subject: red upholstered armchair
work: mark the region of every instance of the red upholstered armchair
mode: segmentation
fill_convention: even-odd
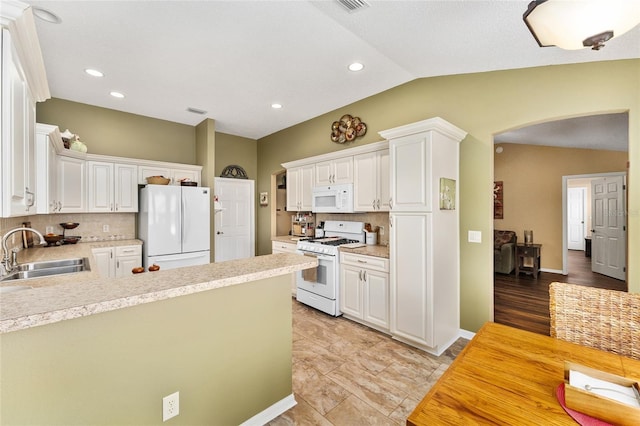
[[[494,230],[494,270],[496,273],[509,274],[515,269],[516,261],[516,253],[517,235],[514,231]]]

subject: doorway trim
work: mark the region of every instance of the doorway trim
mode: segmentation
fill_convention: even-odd
[[[566,276],[568,273],[568,225],[567,212],[568,180],[573,179],[581,179],[590,178],[607,177],[620,176],[627,177],[627,172],[614,172],[589,174],[571,175],[562,176],[562,238],[563,242],[562,253],[562,274]],[[625,249],[625,254],[628,255],[628,241]],[[625,208],[628,208],[626,204]]]

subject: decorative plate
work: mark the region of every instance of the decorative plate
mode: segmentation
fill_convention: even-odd
[[[333,122],[331,126],[331,140],[336,143],[353,142],[356,138],[366,134],[367,127],[365,123],[363,123],[359,117],[354,117],[349,114],[345,114],[338,120]]]

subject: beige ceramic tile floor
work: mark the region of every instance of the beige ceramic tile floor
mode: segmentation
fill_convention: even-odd
[[[333,425],[337,426],[376,425],[404,425],[407,417],[468,341],[461,338],[438,358],[430,354],[393,340],[388,336],[344,318],[334,318],[299,303],[293,300],[293,390],[297,405],[271,422],[269,426],[294,425]]]

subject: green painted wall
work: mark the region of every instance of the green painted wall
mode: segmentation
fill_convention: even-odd
[[[225,166],[234,165],[240,165],[246,172],[250,180],[257,180],[257,141],[252,139],[221,133],[216,133],[216,140],[215,176],[219,178]]]
[[[439,116],[470,133],[461,144],[460,162],[461,274],[461,327],[476,332],[493,314],[493,254],[491,240],[493,225],[493,135],[507,130],[551,120],[607,112],[629,112],[629,189],[629,259],[640,259],[640,173],[640,59],[598,62],[418,79],[265,137],[257,141],[256,193],[270,192],[270,174],[282,170],[281,163],[379,141],[378,131],[436,116]],[[367,134],[353,143],[341,145],[330,142],[330,124],[346,113],[359,116],[368,126]],[[257,254],[270,253],[270,209],[257,208]],[[640,293],[640,269],[629,261],[629,289]],[[482,230],[483,240],[481,244],[466,243],[467,230]],[[158,151],[147,137],[142,143],[144,152]],[[123,146],[115,155],[127,156],[127,147]],[[231,155],[228,159],[216,160],[216,165],[237,159]],[[42,122],[41,109],[39,105],[37,121]],[[89,133],[85,139],[81,131],[75,129],[89,144]]]
[[[38,104],[36,112],[37,122],[58,126],[61,132],[68,128],[71,132],[79,135],[81,141],[88,145],[88,153],[189,164],[196,164],[195,139],[195,127],[147,117],[60,99],[53,98]]]
[[[162,424],[162,397],[180,391],[180,414],[164,423],[168,425],[238,425],[292,393],[291,371],[292,331],[290,275],[277,277],[218,289],[5,334],[0,335],[0,394],[0,425],[141,425]]]
[[[629,182],[629,259],[640,259],[640,144],[640,60],[624,60],[532,68],[420,79],[397,87],[258,140],[258,182],[256,192],[269,191],[270,174],[281,169],[280,163],[345,148],[330,141],[329,136],[331,123],[345,113],[359,116],[368,126],[368,133],[351,147],[380,140],[378,131],[437,116],[441,117],[468,132],[467,138],[461,143],[460,166],[461,303],[461,327],[475,332],[493,316],[493,258],[492,241],[493,219],[493,135],[511,129],[546,121],[605,112],[629,111],[629,157],[630,161]],[[268,253],[270,249],[269,212],[258,208],[258,253]],[[629,289],[640,293],[640,269],[631,260],[629,267]],[[466,241],[468,229],[482,231],[482,244],[471,244]]]

